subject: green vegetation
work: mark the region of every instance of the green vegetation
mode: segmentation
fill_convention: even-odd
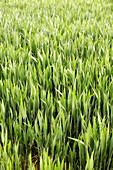
[[[33,169],[50,170],[71,170],[76,169],[87,170],[100,169],[105,170],[113,168],[113,2],[106,0],[29,0],[1,0],[0,3],[0,170],[26,169],[33,170]]]

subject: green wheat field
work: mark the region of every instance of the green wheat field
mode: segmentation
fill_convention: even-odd
[[[113,170],[113,1],[111,0],[1,0],[0,3],[0,170],[75,170]]]

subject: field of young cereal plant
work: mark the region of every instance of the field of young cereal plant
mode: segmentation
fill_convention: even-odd
[[[0,170],[38,169],[43,170],[93,170],[108,170],[113,168],[113,1],[107,0],[30,0],[1,0],[0,3]]]

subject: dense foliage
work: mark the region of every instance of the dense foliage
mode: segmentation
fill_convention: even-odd
[[[106,0],[28,0],[1,0],[0,3],[0,170],[10,169],[39,169],[43,170],[84,169],[108,169],[113,168],[113,2]]]

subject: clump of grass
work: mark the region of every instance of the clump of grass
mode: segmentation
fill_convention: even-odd
[[[73,0],[55,1],[53,0],[49,1],[41,0],[37,1],[17,0],[2,1],[0,3],[0,169],[51,169],[59,169],[108,169],[113,168],[113,131],[113,65],[113,19],[112,15],[113,7],[113,3],[107,0],[103,1],[99,0],[95,1]]]

